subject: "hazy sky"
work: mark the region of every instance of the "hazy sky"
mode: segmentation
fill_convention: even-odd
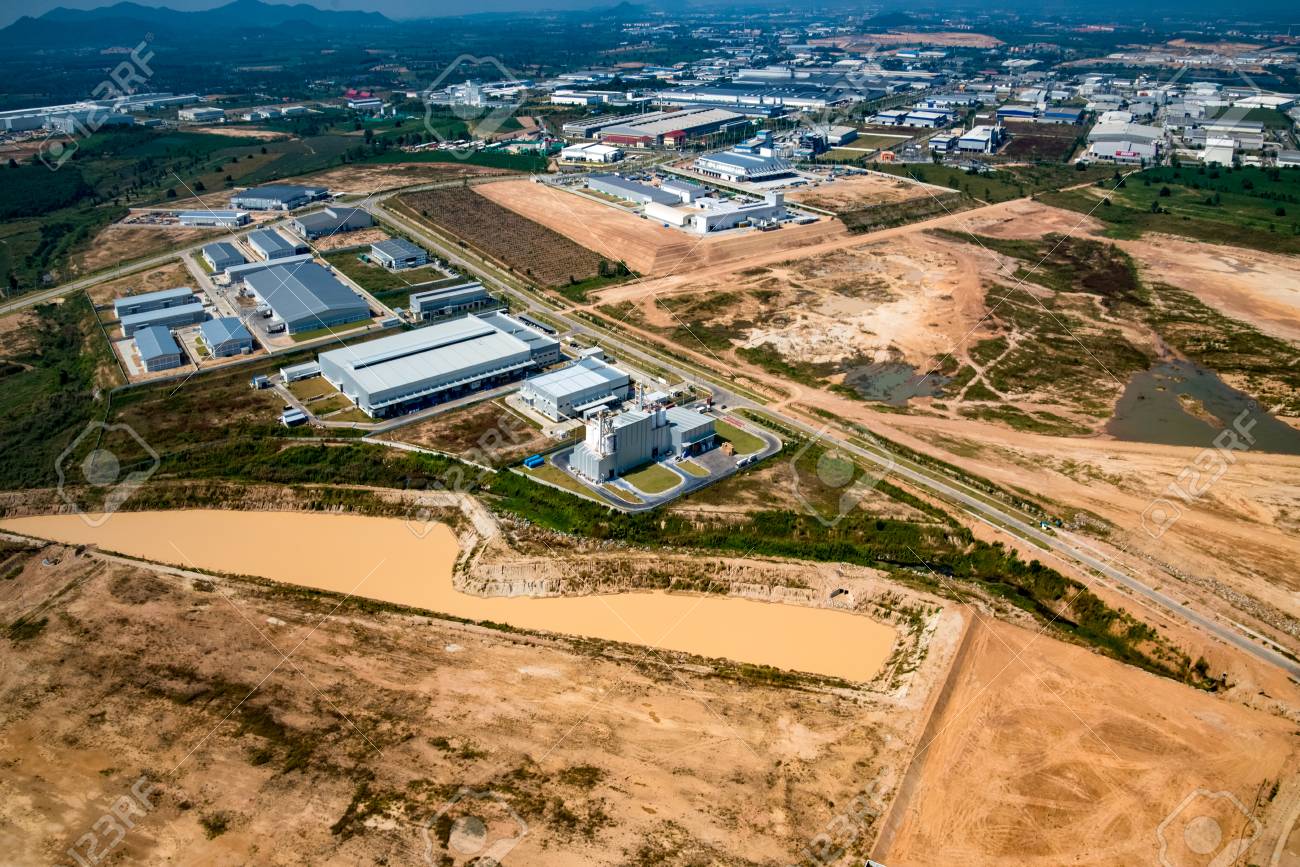
[[[394,18],[411,17],[427,17],[484,12],[547,8],[579,8],[598,5],[604,6],[613,5],[614,0],[513,0],[293,0],[293,2],[307,2],[322,9],[335,9],[377,11]],[[38,16],[55,7],[77,8],[81,9],[112,5],[118,0],[0,0],[0,26],[4,26],[24,15]],[[142,5],[166,7],[179,10],[205,9],[223,5],[230,0],[134,0]],[[264,0],[273,3],[285,0]]]

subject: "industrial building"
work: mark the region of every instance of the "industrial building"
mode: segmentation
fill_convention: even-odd
[[[269,261],[260,261],[228,267],[225,273],[227,278],[231,284],[238,284],[243,282],[249,275],[278,267],[292,267],[313,261],[314,255],[310,253]]]
[[[410,412],[483,389],[506,384],[560,360],[559,342],[504,314],[490,313],[471,315],[365,343],[322,353],[319,358],[321,375],[371,417],[386,417]]]
[[[216,227],[233,229],[248,224],[250,220],[249,212],[238,210],[192,210],[179,212],[178,218],[181,225],[187,227]]]
[[[236,317],[222,317],[203,322],[200,327],[200,334],[213,358],[219,358],[250,353],[254,349],[253,337],[241,320]]]
[[[231,197],[231,204],[236,208],[251,210],[277,210],[288,211],[328,197],[329,193],[328,188],[282,184],[273,184],[248,189]]]
[[[959,137],[956,143],[957,151],[988,153],[995,152],[1004,140],[1006,130],[1000,125],[976,125]]]
[[[369,304],[319,264],[309,261],[294,265],[277,265],[249,274],[243,278],[245,285],[259,303],[269,306],[275,323],[282,322],[289,334],[337,326],[369,319],[370,315]]]
[[[582,358],[563,368],[530,378],[522,386],[519,394],[524,403],[554,421],[576,418],[583,418],[601,408],[610,408],[630,398],[631,375],[592,355]]]
[[[462,315],[500,305],[477,280],[454,285],[412,294],[409,298],[409,308],[412,318],[423,321],[429,321]]]
[[[403,238],[392,238],[372,244],[370,250],[370,256],[382,266],[391,270],[400,270],[423,266],[429,262],[428,254],[425,250]]]
[[[307,240],[368,228],[374,225],[374,221],[370,214],[363,209],[331,206],[321,211],[302,215],[294,219],[291,224],[295,232]]]
[[[214,107],[191,107],[178,110],[178,120],[200,123],[223,122],[225,118],[225,110]]]
[[[670,147],[679,149],[692,139],[744,126],[749,122],[743,115],[732,111],[714,108],[691,108],[670,112],[657,112],[619,120],[595,130],[594,134],[602,144],[638,148]]]
[[[184,355],[168,328],[156,325],[141,328],[134,332],[134,342],[145,370],[149,372],[156,372],[182,366],[184,362]]]
[[[162,308],[152,309],[120,317],[119,323],[121,327],[123,337],[132,337],[140,330],[154,326],[172,328],[195,324],[203,321],[206,315],[204,305],[195,299],[190,303]]]
[[[1036,107],[1031,105],[1022,105],[1008,104],[997,109],[996,117],[999,122],[1008,120],[1017,121],[1035,121],[1038,117],[1039,113]]]
[[[115,317],[121,319],[126,316],[157,310],[188,305],[197,302],[193,289],[188,287],[177,287],[127,296],[113,300]]]
[[[777,156],[768,144],[753,145],[749,143],[721,153],[703,155],[694,161],[694,169],[701,174],[732,182],[758,182],[778,179],[794,175],[794,167],[790,162]]]
[[[1091,143],[1085,157],[1091,160],[1098,160],[1120,164],[1140,165],[1155,162],[1158,152],[1156,145],[1145,141],[1104,141]]]
[[[680,202],[679,196],[649,185],[626,179],[618,175],[610,174],[595,174],[586,178],[586,186],[593,190],[642,205],[654,202],[666,204]]]
[[[762,224],[781,220],[787,216],[783,194],[779,192],[767,192],[762,201],[751,202],[711,197],[697,198],[688,205],[671,206],[655,202],[645,205],[644,212],[646,216],[700,235],[745,225]]]
[[[1116,143],[1129,142],[1139,142],[1155,145],[1164,141],[1164,132],[1163,128],[1121,121],[1111,121],[1101,120],[1088,133],[1087,139],[1089,143],[1106,142]]]
[[[1084,110],[1076,108],[1048,108],[1043,111],[1039,121],[1045,123],[1068,124],[1082,124],[1084,116]]]
[[[257,255],[266,261],[279,260],[303,254],[310,252],[310,248],[303,244],[289,240],[273,229],[257,229],[247,234],[247,242]]]
[[[587,421],[584,441],[575,448],[569,460],[570,468],[595,483],[608,481],[653,461],[669,457],[688,457],[708,451],[717,443],[714,419],[682,407],[665,408],[652,406],[616,414],[599,413]]]
[[[596,143],[574,144],[560,150],[560,160],[568,162],[605,163],[617,162],[625,157],[622,149],[607,145]]]
[[[226,272],[228,268],[246,264],[245,258],[236,246],[229,242],[215,242],[202,247],[202,256],[214,273],[220,274]]]
[[[709,195],[710,191],[706,187],[677,178],[669,178],[662,181],[659,189],[678,197],[681,202],[687,204],[694,202],[698,199]]]

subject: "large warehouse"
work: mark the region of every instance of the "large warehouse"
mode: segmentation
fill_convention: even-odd
[[[500,305],[478,281],[468,281],[412,294],[408,297],[411,316],[424,322],[468,313]]]
[[[234,244],[222,241],[205,245],[202,249],[203,258],[216,274],[225,273],[228,268],[246,264],[245,258]]]
[[[290,334],[346,324],[371,318],[368,303],[316,262],[303,262],[302,264],[274,266],[246,275],[243,282],[257,301],[270,307],[275,321],[283,322]]]
[[[748,124],[748,119],[736,112],[715,108],[692,108],[674,112],[663,112],[637,117],[599,129],[596,134],[602,144],[643,148],[662,147],[682,147],[688,140]]]
[[[321,211],[302,215],[293,220],[292,225],[295,231],[304,238],[311,240],[370,227],[374,225],[373,219],[368,212],[358,208],[350,208],[338,206],[331,206]]]
[[[664,204],[680,202],[679,195],[640,182],[629,180],[614,174],[592,174],[586,180],[586,186],[601,193],[643,205],[653,202]]]
[[[589,479],[598,482],[605,482],[653,461],[668,457],[687,457],[707,451],[717,444],[714,419],[694,411],[680,407],[667,408],[651,407],[613,415],[602,413],[588,420],[584,441],[573,450],[569,463],[572,469]]]
[[[794,166],[787,161],[770,153],[763,153],[748,151],[733,150],[725,152],[701,156],[694,162],[694,169],[704,175],[732,182],[756,182],[792,176],[794,172]]]
[[[258,229],[248,233],[247,242],[257,255],[266,261],[282,259],[311,252],[305,245],[290,241],[278,232],[272,229]]]
[[[192,304],[198,302],[193,289],[188,287],[177,287],[132,295],[114,300],[114,312],[117,319],[149,311]]]
[[[491,313],[471,315],[365,343],[322,353],[319,357],[321,375],[370,416],[380,418],[410,412],[480,390],[505,384],[560,360],[559,342],[502,313]]]
[[[248,189],[232,197],[230,203],[235,208],[251,210],[291,210],[329,196],[328,188],[281,184],[273,184]]]
[[[631,378],[628,374],[595,357],[584,357],[566,367],[528,379],[521,388],[520,395],[523,402],[554,421],[581,417],[594,410],[627,400],[630,395]]]
[[[153,309],[119,317],[123,337],[132,337],[140,330],[154,326],[171,328],[200,323],[206,318],[206,312],[202,303],[195,299],[190,303],[162,308]]]

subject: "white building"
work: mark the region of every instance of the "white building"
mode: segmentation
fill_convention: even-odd
[[[560,161],[571,162],[602,163],[612,163],[623,159],[625,155],[623,149],[598,143],[572,145],[562,149],[560,153]]]
[[[536,376],[525,381],[519,393],[524,403],[554,421],[575,418],[584,418],[599,410],[614,407],[630,397],[631,377],[625,372],[596,357],[584,357],[563,368]]]
[[[699,197],[689,204],[671,205],[655,202],[647,203],[642,211],[647,217],[700,235],[737,227],[743,224],[762,224],[783,219],[787,216],[782,192],[768,192],[760,202],[741,202],[713,197]]]

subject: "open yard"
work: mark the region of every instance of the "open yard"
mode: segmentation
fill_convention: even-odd
[[[110,225],[99,232],[86,249],[73,256],[70,265],[75,273],[91,273],[123,263],[194,245],[224,234],[221,229],[209,229],[146,227]]]
[[[931,187],[903,178],[878,174],[862,174],[845,176],[788,191],[785,197],[790,201],[807,204],[837,214],[852,212],[876,205],[892,204],[949,192],[945,189]]]
[[[327,186],[335,193],[370,194],[420,184],[508,174],[508,170],[460,163],[409,162],[397,163],[355,164],[289,179],[286,183],[307,183]]]
[[[1004,156],[1049,161],[1065,161],[1085,139],[1084,127],[1072,124],[1026,123],[1006,123],[1010,141],[1001,151]]]
[[[731,443],[737,455],[742,456],[755,453],[762,450],[766,444],[761,438],[726,421],[718,420],[715,424],[716,433],[722,439]]]
[[[454,187],[411,193],[401,197],[401,202],[416,214],[465,246],[501,263],[512,271],[543,287],[558,287],[600,276],[602,262],[609,262],[598,253],[579,245],[559,234],[481,196],[473,189]]]
[[[453,410],[413,424],[404,426],[386,436],[399,441],[432,449],[485,465],[497,467],[513,464],[532,454],[544,451],[556,445],[556,441],[546,436],[531,422],[499,401],[493,400]]]
[[[185,266],[178,261],[173,261],[155,268],[105,282],[98,283],[89,288],[90,297],[96,305],[110,304],[114,299],[128,295],[177,287],[193,285],[193,277]]]

